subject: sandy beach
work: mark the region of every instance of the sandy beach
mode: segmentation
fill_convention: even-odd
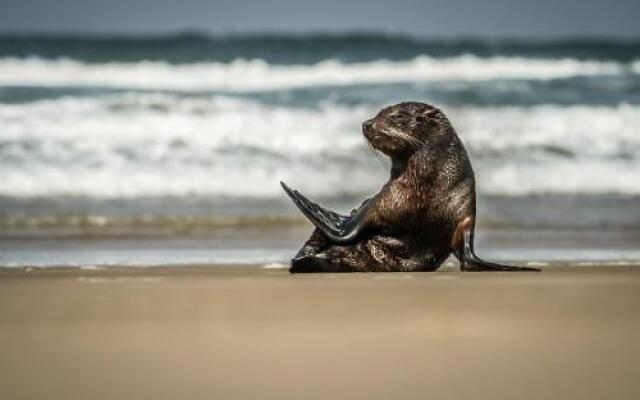
[[[0,268],[0,385],[3,399],[133,398],[138,399],[253,399],[257,398],[292,399],[423,399],[427,398],[450,399],[635,399],[639,397],[638,366],[640,359],[640,270],[635,266],[611,266],[558,264],[544,267],[542,273],[461,273],[449,264],[441,272],[408,274],[289,275],[285,269],[271,269],[258,266],[212,266],[86,269],[68,268]]]

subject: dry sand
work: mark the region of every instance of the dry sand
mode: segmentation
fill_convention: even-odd
[[[0,272],[0,399],[519,399],[640,399],[640,267],[548,267],[540,273],[462,273],[451,271],[418,274],[290,275],[285,271],[253,267],[112,268],[105,270],[52,269],[26,271],[5,269]]]

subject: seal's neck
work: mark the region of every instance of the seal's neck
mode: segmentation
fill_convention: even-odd
[[[406,169],[408,164],[408,160],[405,158],[392,158],[391,161],[392,163],[390,173],[390,180],[394,180],[404,173]]]

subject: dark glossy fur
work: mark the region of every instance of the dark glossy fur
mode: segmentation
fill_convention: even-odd
[[[466,150],[446,117],[439,109],[427,104],[415,102],[405,102],[383,109],[374,117],[363,124],[363,134],[373,147],[390,157],[392,164],[389,179],[378,194],[368,201],[372,203],[366,218],[366,228],[354,243],[338,245],[331,242],[317,228],[292,261],[290,272],[363,272],[386,271],[435,271],[452,252],[461,256],[460,240],[455,237],[461,221],[470,221],[472,231],[476,211],[475,185],[474,174]]]

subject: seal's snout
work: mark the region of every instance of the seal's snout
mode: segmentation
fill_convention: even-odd
[[[370,142],[375,141],[378,137],[379,135],[377,131],[379,128],[378,124],[376,122],[375,118],[373,118],[366,121],[362,124],[362,131],[366,139]]]
[[[373,130],[374,123],[373,120],[369,119],[371,120],[366,120],[362,125],[362,130],[365,135],[369,133]]]

